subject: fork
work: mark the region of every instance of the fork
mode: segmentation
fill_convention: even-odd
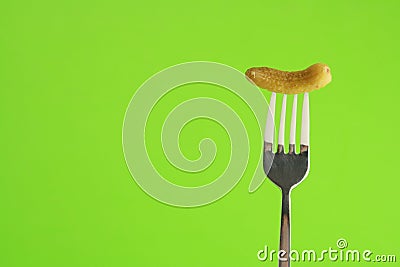
[[[300,153],[296,153],[296,125],[297,103],[297,95],[294,95],[291,122],[289,144],[289,152],[285,153],[284,145],[286,109],[287,95],[283,95],[282,106],[278,138],[278,145],[276,153],[273,152],[274,146],[274,122],[276,98],[276,94],[273,92],[270,100],[270,111],[268,114],[264,137],[264,171],[268,178],[280,188],[282,193],[281,227],[280,232],[280,251],[278,255],[279,259],[279,267],[290,267],[290,194],[292,189],[296,186],[308,175],[309,167],[309,99],[308,93],[304,94],[302,111]]]

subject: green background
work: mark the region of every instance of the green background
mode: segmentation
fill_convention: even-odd
[[[134,92],[148,77],[169,66],[192,60],[216,61],[244,71],[249,67],[262,65],[291,70],[302,69],[315,62],[325,62],[332,68],[333,82],[325,88],[310,95],[311,109],[311,168],[309,176],[292,194],[292,248],[320,250],[335,247],[337,238],[346,238],[351,249],[370,249],[376,254],[397,254],[400,246],[398,204],[399,196],[398,152],[399,148],[398,104],[399,98],[398,68],[400,40],[398,15],[400,10],[399,1],[221,1],[159,1],[1,1],[0,10],[0,266],[235,266],[276,266],[277,262],[259,262],[255,254],[266,245],[276,250],[279,238],[280,192],[269,180],[254,194],[249,194],[247,189],[251,179],[249,171],[229,194],[217,202],[203,207],[187,209],[164,205],[145,194],[132,179],[124,161],[121,142],[122,126],[125,110]],[[200,129],[208,129],[222,151],[228,146],[225,135],[217,125],[204,121],[187,127],[181,141],[182,148],[188,157],[196,158],[197,148],[192,141],[199,137]],[[208,174],[197,178],[209,183],[227,162],[222,157]],[[293,263],[293,266],[364,266],[366,263]],[[185,90],[181,87],[181,98],[198,94],[197,90]],[[203,94],[215,92],[211,86],[204,86]],[[176,176],[177,184],[186,184],[186,180]]]

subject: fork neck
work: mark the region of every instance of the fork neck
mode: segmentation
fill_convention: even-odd
[[[289,215],[290,213],[290,197],[291,189],[285,189],[283,188],[281,189],[282,193],[282,214],[286,214]]]
[[[290,195],[292,188],[281,188],[282,195],[290,196]]]

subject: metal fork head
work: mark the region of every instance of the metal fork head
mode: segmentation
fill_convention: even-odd
[[[276,153],[273,152],[274,148],[274,118],[275,110],[276,94],[273,92],[270,102],[270,110],[267,121],[264,138],[264,171],[269,179],[286,192],[290,192],[292,188],[303,180],[307,176],[309,168],[309,104],[308,93],[304,94],[302,114],[301,137],[300,153],[296,153],[296,145],[295,141],[296,137],[296,125],[297,103],[297,95],[294,96],[293,101],[290,135],[289,152],[285,153],[284,148],[286,105],[287,96],[283,95],[282,107],[278,139],[278,145]]]

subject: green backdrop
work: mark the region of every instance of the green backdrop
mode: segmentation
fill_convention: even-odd
[[[315,62],[325,62],[332,68],[333,82],[325,88],[310,94],[311,112],[311,168],[309,176],[292,194],[292,248],[321,250],[336,246],[338,238],[345,238],[351,249],[370,249],[376,254],[400,254],[398,203],[399,199],[398,142],[399,89],[398,70],[400,41],[398,16],[400,1],[203,1],[199,2],[183,1],[26,1],[1,1],[0,7],[0,266],[11,267],[18,266],[85,266],[277,266],[277,262],[261,262],[256,259],[257,251],[267,245],[273,249],[278,248],[280,216],[280,192],[269,180],[255,193],[249,194],[247,189],[251,178],[247,171],[237,186],[226,196],[213,204],[198,208],[185,209],[164,205],[145,194],[133,180],[126,166],[122,149],[122,125],[126,108],[135,91],[148,77],[169,66],[188,61],[200,60],[220,62],[244,71],[249,67],[262,65],[291,70],[302,69]],[[199,152],[192,142],[202,136],[199,129],[207,129],[206,135],[214,137],[222,153],[210,172],[191,181],[178,175],[169,179],[179,184],[195,185],[210,182],[226,163],[223,151],[228,145],[225,134],[218,125],[205,121],[198,121],[184,130],[181,142],[183,152],[190,158],[196,158]],[[203,95],[219,94],[215,86],[193,85],[176,90],[176,98],[170,98],[171,103],[197,94],[200,86]],[[293,263],[293,266],[365,266],[364,262],[352,263],[326,261],[322,263]],[[221,94],[218,99],[234,105],[235,100]]]

